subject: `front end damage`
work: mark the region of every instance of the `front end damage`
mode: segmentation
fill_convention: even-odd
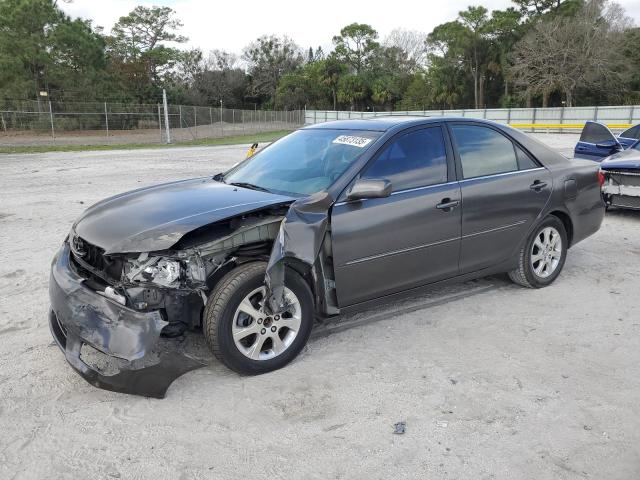
[[[324,316],[337,314],[330,236],[328,232],[328,213],[332,200],[325,194],[283,205],[274,206],[200,227],[186,234],[168,250],[136,253],[108,253],[77,235],[73,230],[54,259],[50,282],[50,327],[54,338],[72,367],[87,381],[98,388],[162,399],[172,382],[184,373],[205,366],[202,362],[172,349],[162,351],[156,348],[161,337],[173,337],[200,326],[208,295],[222,276],[238,265],[258,259],[270,261],[266,279],[271,309],[283,303],[284,268],[294,268],[307,279],[315,295],[317,315]]]

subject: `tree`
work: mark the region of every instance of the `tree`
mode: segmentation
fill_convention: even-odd
[[[513,8],[507,8],[505,11],[497,10],[492,12],[491,17],[486,27],[487,34],[491,40],[491,56],[494,60],[489,65],[489,70],[497,74],[501,75],[503,84],[503,103],[509,102],[510,96],[509,85],[510,81],[509,74],[509,62],[508,57],[514,45],[521,37],[523,33],[521,22],[522,17],[521,13]]]
[[[170,7],[150,7],[138,6],[126,16],[121,17],[112,29],[112,48],[115,53],[125,60],[137,60],[144,54],[151,52],[156,48],[166,42],[184,43],[188,38],[177,34],[176,30],[183,26],[182,22],[175,18],[175,13]]]
[[[334,53],[337,59],[347,64],[351,69],[352,73],[358,74],[369,65],[370,58],[380,45],[376,40],[378,36],[377,32],[370,25],[354,23],[341,28],[340,35],[333,37],[333,42],[335,46]]]
[[[426,74],[430,84],[434,91],[432,97],[437,106],[453,108],[460,102],[467,102],[467,92],[473,89],[468,88],[467,49],[468,30],[457,20],[439,25],[428,35],[427,40],[429,51],[429,68]]]
[[[537,93],[542,95],[543,106],[547,106],[549,97],[554,91],[559,90],[564,94],[566,105],[571,107],[574,103],[574,94],[578,88],[587,88],[598,89],[612,96],[618,94],[622,88],[626,61],[621,55],[625,28],[629,23],[627,19],[616,14],[609,3],[604,0],[589,0],[578,12],[575,17],[555,16],[536,23],[532,28],[516,46],[513,53],[511,71],[518,84],[527,93]]]
[[[0,4],[0,87],[5,95],[9,94],[15,98],[38,96],[39,91],[46,90],[48,86],[47,75],[52,62],[49,49],[51,32],[63,21],[64,17],[52,0],[43,0],[26,1],[18,0],[2,0]]]
[[[112,69],[121,77],[124,88],[132,92],[141,102],[157,98],[160,88],[173,82],[172,74],[184,58],[185,52],[173,47],[167,46],[166,42],[185,43],[187,38],[176,33],[183,24],[175,17],[175,13],[170,7],[151,7],[137,6],[132,12],[120,18],[113,28],[111,35],[107,40]]]
[[[522,15],[529,18],[534,19],[541,16],[557,14],[567,16],[572,16],[581,8],[584,3],[584,0],[511,0],[516,4],[517,4]]]
[[[337,92],[340,79],[347,71],[347,67],[336,59],[335,56],[329,56],[327,59],[317,62],[317,68],[319,73],[318,77],[321,83],[329,89],[331,93],[331,97],[333,106],[333,110],[337,110]]]
[[[399,108],[406,110],[423,110],[429,107],[433,104],[433,90],[429,84],[425,75],[421,73],[417,73],[412,78],[399,104]]]
[[[367,88],[363,81],[359,76],[351,74],[347,74],[339,80],[337,96],[339,101],[350,105],[351,110],[356,109],[356,104],[367,96]]]
[[[487,54],[486,29],[488,21],[488,10],[482,6],[475,7],[471,6],[464,11],[460,11],[459,16],[462,24],[466,27],[467,31],[465,35],[466,38],[467,62],[473,78],[474,88],[474,101],[476,110],[484,106],[484,86]]]
[[[286,36],[282,37],[273,35],[260,37],[244,49],[243,58],[248,63],[248,71],[251,78],[251,95],[265,102],[270,101],[274,98],[279,81],[285,74],[293,72],[302,64],[303,60],[300,48]]]
[[[414,70],[423,69],[427,67],[428,50],[426,42],[427,35],[422,32],[411,30],[399,29],[395,29],[384,39],[383,46],[390,48],[396,48],[404,52],[413,74]]]

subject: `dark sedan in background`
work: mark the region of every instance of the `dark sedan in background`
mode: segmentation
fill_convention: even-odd
[[[231,369],[244,374],[264,373],[284,366],[298,354],[308,340],[314,319],[362,309],[440,282],[460,281],[505,271],[519,285],[535,288],[550,285],[561,272],[570,247],[598,230],[605,214],[598,181],[598,165],[589,161],[569,160],[528,136],[506,126],[479,120],[448,118],[387,117],[368,120],[339,121],[307,127],[286,136],[223,174],[140,189],[105,200],[88,209],[75,223],[53,262],[50,286],[52,333],[74,368],[92,384],[112,390],[162,397],[174,377],[198,366],[181,355],[163,356],[151,367],[144,363],[160,336],[178,335],[185,329],[202,328],[213,354]],[[119,359],[119,372],[108,375],[82,351]]]

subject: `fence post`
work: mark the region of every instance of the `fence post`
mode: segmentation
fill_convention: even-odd
[[[163,89],[163,105],[165,122],[166,136],[166,143],[169,144],[171,143],[170,127],[169,122],[168,106],[167,102],[166,91],[167,90]]]
[[[532,116],[532,124],[533,126],[536,122],[536,119],[537,107],[533,107]],[[532,126],[531,130],[531,134],[535,132],[535,127]]]
[[[109,137],[109,128],[108,117],[107,104],[108,103],[104,102],[105,121],[106,128],[106,132],[107,140]]]
[[[563,106],[561,107],[560,116],[560,124],[562,125],[564,122],[564,111],[565,107]],[[559,133],[564,133],[564,129],[560,128],[562,129],[559,129]]]
[[[195,138],[197,138],[197,110],[195,106],[193,107],[194,113],[194,126]]]
[[[159,103],[157,104],[158,114],[159,129],[160,139],[160,143],[162,143],[162,125],[161,108]]]
[[[182,128],[183,125],[182,120],[182,107],[183,106],[179,105],[179,128]]]
[[[52,110],[52,105],[50,99],[49,102],[49,108],[50,118],[52,137],[52,139],[55,143],[55,137],[54,122]]]
[[[510,124],[511,120],[511,107],[508,107],[507,116],[507,124]]]
[[[232,109],[232,130],[235,134],[235,109]]]
[[[597,121],[598,119],[598,106],[595,106],[594,109],[594,121]]]
[[[223,102],[224,101],[220,100],[220,122],[221,132],[221,136],[224,136],[223,116]]]
[[[633,124],[633,119],[634,115],[635,105],[633,105],[630,107],[629,122],[627,123],[632,124]],[[6,132],[6,128],[5,126],[5,130]],[[4,119],[3,122],[4,124]]]
[[[4,132],[7,132],[7,128],[6,123],[3,116],[1,112],[0,113],[0,120],[2,124]]]

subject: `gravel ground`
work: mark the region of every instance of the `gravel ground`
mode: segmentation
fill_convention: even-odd
[[[72,371],[51,339],[46,322],[49,262],[75,218],[89,205],[108,195],[145,185],[217,172],[243,157],[245,146],[0,156],[0,479],[81,478],[217,478],[300,478],[583,479],[631,480],[640,476],[640,323],[634,303],[640,284],[640,214],[610,212],[600,232],[570,250],[564,272],[552,287],[536,291],[519,288],[499,277],[461,284],[320,327],[301,356],[285,369],[258,377],[239,377],[210,358],[210,365],[179,378],[162,401],[96,390]],[[547,143],[570,152],[575,135],[539,135]],[[406,421],[406,434],[393,435],[394,422]],[[202,349],[202,338],[192,334],[186,341]]]

